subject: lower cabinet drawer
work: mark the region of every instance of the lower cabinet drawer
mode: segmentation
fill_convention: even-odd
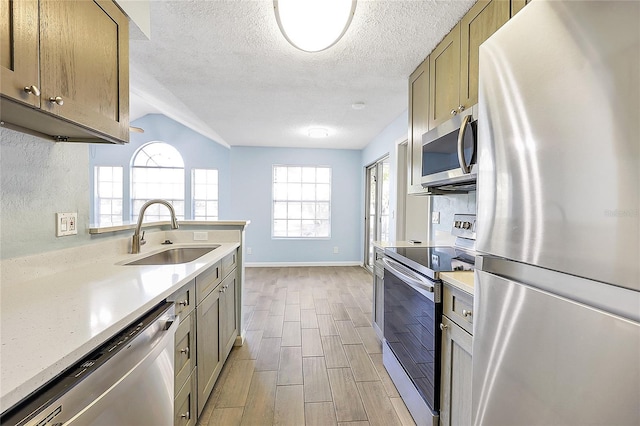
[[[196,306],[200,305],[202,302],[222,280],[221,266],[221,262],[218,262],[196,277]]]
[[[226,256],[221,260],[221,275],[224,279],[237,265],[237,250],[234,250],[233,252]]]
[[[174,401],[174,426],[195,426],[197,419],[197,399],[196,373],[194,369],[189,377],[187,381],[177,394]]]
[[[195,295],[195,280],[196,279],[192,280],[181,289],[175,293],[166,300],[175,302],[175,314],[183,317],[188,314],[194,309],[196,304]]]
[[[470,294],[449,285],[443,285],[443,314],[447,316],[455,322],[466,331],[471,334],[473,334],[473,296]]]
[[[177,395],[178,390],[182,388],[184,384],[196,365],[195,330],[195,319],[193,311],[192,313],[180,318],[180,323],[175,335],[174,362],[175,384],[174,395]]]

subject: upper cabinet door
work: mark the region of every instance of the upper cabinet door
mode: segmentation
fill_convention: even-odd
[[[408,153],[409,157],[408,162],[408,194],[425,192],[421,185],[422,169],[422,135],[429,130],[428,122],[429,118],[429,57],[427,57],[410,76],[409,81],[409,126]]]
[[[430,67],[429,124],[429,129],[433,128],[457,114],[457,109],[459,105],[460,43],[460,24],[458,23],[452,30],[438,45],[429,56]]]
[[[0,93],[4,96],[36,107],[40,107],[40,97],[38,93],[40,89],[38,62],[38,0],[0,0]]]
[[[128,111],[129,97],[128,64],[128,19],[113,2],[104,0],[78,1],[40,0],[40,50],[42,93],[42,109],[71,121],[128,141],[129,123]]]
[[[511,14],[510,16],[512,17],[528,4],[532,0],[511,0]]]
[[[460,67],[460,105],[468,108],[478,103],[479,50],[479,46],[504,24],[509,20],[510,10],[510,0],[479,0],[460,21],[460,50],[461,54]]]

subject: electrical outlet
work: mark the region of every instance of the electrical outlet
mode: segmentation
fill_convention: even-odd
[[[251,247],[247,247],[246,250],[247,255],[251,255],[252,253],[252,249]]]
[[[75,235],[77,234],[77,212],[71,212],[67,213],[56,213],[56,236],[58,237],[62,236]]]
[[[433,212],[432,215],[432,224],[439,224],[440,222],[440,212]]]
[[[339,247],[337,246],[336,245],[333,249],[333,253],[336,254],[340,253],[339,252]]]
[[[196,241],[207,241],[208,239],[208,232],[204,231],[197,231],[193,233],[193,240]]]

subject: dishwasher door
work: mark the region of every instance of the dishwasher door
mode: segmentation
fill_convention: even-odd
[[[13,419],[2,418],[2,425],[56,425],[153,426],[174,425],[174,371],[173,367],[174,335],[180,321],[174,316],[174,304],[164,303],[128,327],[124,331],[70,369],[53,384],[34,398],[31,404],[18,416]]]

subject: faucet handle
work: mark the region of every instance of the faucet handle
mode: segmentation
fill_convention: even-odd
[[[143,230],[142,235],[140,239],[140,245],[142,245],[146,244],[146,240],[144,239],[145,231],[144,232]]]

